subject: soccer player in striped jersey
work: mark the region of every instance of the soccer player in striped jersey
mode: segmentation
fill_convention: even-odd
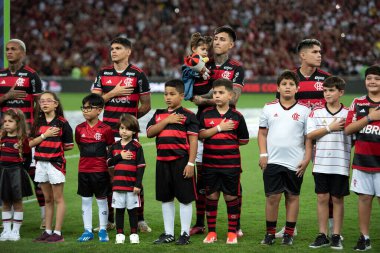
[[[113,174],[113,184],[112,189],[113,193],[112,198],[112,207],[116,209],[116,228],[117,232],[116,239],[116,244],[121,244],[125,242],[124,227],[124,221],[125,209],[127,209],[130,225],[130,243],[135,244],[139,243],[139,237],[137,233],[138,219],[137,214],[137,210],[141,205],[140,194],[145,166],[145,161],[142,147],[140,143],[133,139],[133,136],[139,132],[139,125],[136,117],[129,114],[124,114],[120,117],[119,130],[121,140],[112,145],[108,153],[107,165],[111,167],[111,174]]]
[[[37,107],[35,109],[35,120],[32,131],[33,138],[29,143],[30,147],[36,147],[34,158],[36,161],[36,170],[35,181],[40,183],[45,198],[46,210],[45,215],[46,225],[46,229],[39,237],[34,240],[36,242],[46,242],[50,243],[63,242],[64,240],[61,230],[65,213],[65,204],[63,192],[66,170],[66,161],[64,155],[64,151],[73,149],[73,133],[68,121],[64,118],[62,106],[56,94],[51,92],[43,92],[39,98]],[[56,204],[56,208],[55,231],[52,230],[54,211],[54,204]]]
[[[100,242],[108,242],[109,238],[106,229],[107,225],[108,213],[107,197],[109,194],[109,189],[108,185],[110,181],[110,177],[106,161],[107,155],[107,147],[114,143],[114,135],[110,126],[99,120],[98,117],[102,111],[104,106],[104,99],[99,95],[93,93],[83,98],[81,110],[86,121],[78,125],[75,130],[75,139],[80,151],[80,156],[78,168],[78,189],[77,193],[81,196],[82,204],[82,215],[84,226],[84,233],[76,240],[79,242],[85,242],[93,239],[94,237],[92,230],[92,204],[93,196],[95,196],[98,207],[99,227],[100,229],[98,234]]]
[[[239,197],[240,193],[240,176],[242,171],[239,145],[244,145],[248,143],[249,139],[248,130],[243,115],[229,105],[230,101],[233,96],[233,83],[229,80],[223,78],[216,80],[213,84],[213,96],[216,106],[205,109],[200,116],[200,134],[199,138],[204,140],[203,163],[203,175],[205,186],[207,199],[206,204],[206,212],[208,227],[208,233],[203,243],[212,243],[217,240],[216,225],[218,202],[222,191],[227,206],[228,222],[227,244],[237,244],[237,224],[240,213]]]
[[[350,108],[346,122],[345,131],[346,134],[354,134],[355,138],[355,148],[352,166],[353,170],[350,189],[354,192],[359,195],[358,202],[358,215],[360,231],[361,235],[354,249],[360,251],[371,249],[369,230],[371,211],[373,198],[376,196],[380,203],[380,65],[373,65],[365,70],[365,84],[368,94],[364,96],[354,99]]]
[[[314,242],[308,247],[317,248],[329,246],[334,249],[343,249],[340,236],[344,213],[344,196],[349,195],[349,177],[351,146],[351,137],[344,134],[344,127],[348,112],[348,108],[344,107],[340,102],[340,97],[344,94],[345,82],[342,78],[331,76],[324,81],[323,86],[326,103],[322,106],[316,106],[310,114],[307,123],[307,137],[316,141],[315,156],[314,160],[313,173],[315,184],[315,190],[318,200],[318,211],[319,233]],[[332,234],[330,238],[332,243],[327,237],[328,233],[329,201],[331,196],[333,203],[334,222]]]
[[[103,117],[103,122],[111,126],[115,135],[115,140],[120,140],[119,131],[117,127],[120,117],[124,113],[128,113],[139,119],[149,112],[151,108],[150,89],[148,80],[144,72],[134,64],[130,63],[130,56],[132,52],[132,45],[131,41],[123,37],[117,37],[110,42],[110,54],[113,65],[105,67],[99,72],[92,88],[92,92],[101,95],[105,101],[105,105]],[[143,188],[140,195],[142,204],[138,211],[138,224],[140,232],[151,232],[151,228],[147,224],[144,219],[144,193]],[[112,196],[108,196],[109,212],[109,222],[107,226],[108,229],[114,229],[114,213],[111,204]],[[97,227],[94,231],[98,231]]]
[[[287,70],[280,75],[277,80],[277,90],[280,94],[280,98],[264,106],[263,111],[260,117],[258,137],[259,150],[260,152],[259,165],[263,172],[264,186],[266,197],[266,234],[264,239],[260,244],[271,245],[275,242],[275,236],[277,223],[279,203],[284,192],[287,204],[285,231],[283,235],[282,245],[292,245],[294,232],[298,215],[299,205],[299,197],[304,173],[311,158],[312,142],[306,138],[306,130],[307,118],[311,110],[305,105],[298,103],[295,97],[298,87],[299,79],[295,73]]]
[[[190,244],[190,228],[192,216],[192,202],[196,197],[195,189],[194,166],[197,149],[199,123],[194,113],[182,107],[181,103],[184,98],[184,84],[182,80],[173,79],[165,83],[165,90],[164,94],[165,102],[169,107],[166,109],[157,109],[147,126],[147,138],[156,137],[157,156],[156,169],[156,199],[162,202],[162,210],[165,230],[154,243],[158,244],[175,242],[174,233],[175,210],[174,197],[180,202],[181,233],[175,244],[182,245]]]

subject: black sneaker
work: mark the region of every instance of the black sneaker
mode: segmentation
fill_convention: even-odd
[[[290,235],[286,233],[284,233],[282,241],[282,245],[287,245],[289,246],[293,244],[293,236]]]
[[[338,234],[333,234],[331,237],[331,243],[330,247],[333,249],[342,250],[343,248],[343,246],[341,240],[341,236]]]
[[[358,240],[357,243],[357,244],[354,248],[354,250],[361,251],[365,251],[371,249],[370,239],[365,239],[363,235],[361,235]]]
[[[185,232],[183,232],[183,233],[176,242],[175,244],[178,245],[186,245],[190,243],[190,236]]]
[[[264,238],[261,242],[262,245],[273,245],[275,242],[275,235],[267,233]]]
[[[159,236],[160,237],[153,242],[155,244],[157,244],[170,243],[175,241],[175,239],[173,235],[163,233]]]
[[[309,245],[310,248],[318,248],[325,247],[330,245],[330,242],[326,235],[323,233],[319,233],[315,240],[312,244]]]

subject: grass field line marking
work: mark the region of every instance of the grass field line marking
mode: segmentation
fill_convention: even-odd
[[[35,198],[33,199],[28,199],[23,201],[24,205],[26,203],[29,203],[37,201],[37,199]]]

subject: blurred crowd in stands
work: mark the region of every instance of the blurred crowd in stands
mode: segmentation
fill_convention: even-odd
[[[232,56],[241,61],[246,69],[246,77],[252,79],[258,76],[272,76],[278,74],[281,70],[295,68],[299,63],[296,48],[298,41],[307,38],[317,38],[323,43],[323,69],[337,75],[357,75],[364,65],[379,63],[380,55],[380,1],[372,0],[321,0],[317,1],[267,0],[231,0],[209,1],[163,0],[45,0],[33,1],[11,0],[11,37],[23,39],[27,44],[28,63],[43,76],[57,75],[93,78],[102,65],[110,65],[109,52],[109,41],[117,35],[125,35],[135,43],[130,61],[140,67],[150,76],[178,77],[191,33],[198,31],[205,35],[212,35],[215,28],[221,25],[228,24],[236,29],[238,39]]]

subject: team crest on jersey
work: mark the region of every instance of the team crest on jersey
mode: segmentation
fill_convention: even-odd
[[[23,87],[24,85],[25,79],[21,78],[18,78],[16,81],[16,86]]]
[[[293,120],[298,121],[300,117],[300,116],[297,112],[292,115]]]
[[[231,77],[231,73],[228,71],[224,71],[221,75],[222,78],[229,79],[230,81]]]
[[[319,91],[323,91],[323,83],[318,81],[318,83],[317,81],[314,85],[314,88]]]
[[[102,134],[100,133],[96,133],[94,136],[95,140],[99,141],[100,139],[101,141]]]
[[[133,85],[133,78],[130,78],[128,77],[124,79],[124,83],[126,87],[132,87]]]

